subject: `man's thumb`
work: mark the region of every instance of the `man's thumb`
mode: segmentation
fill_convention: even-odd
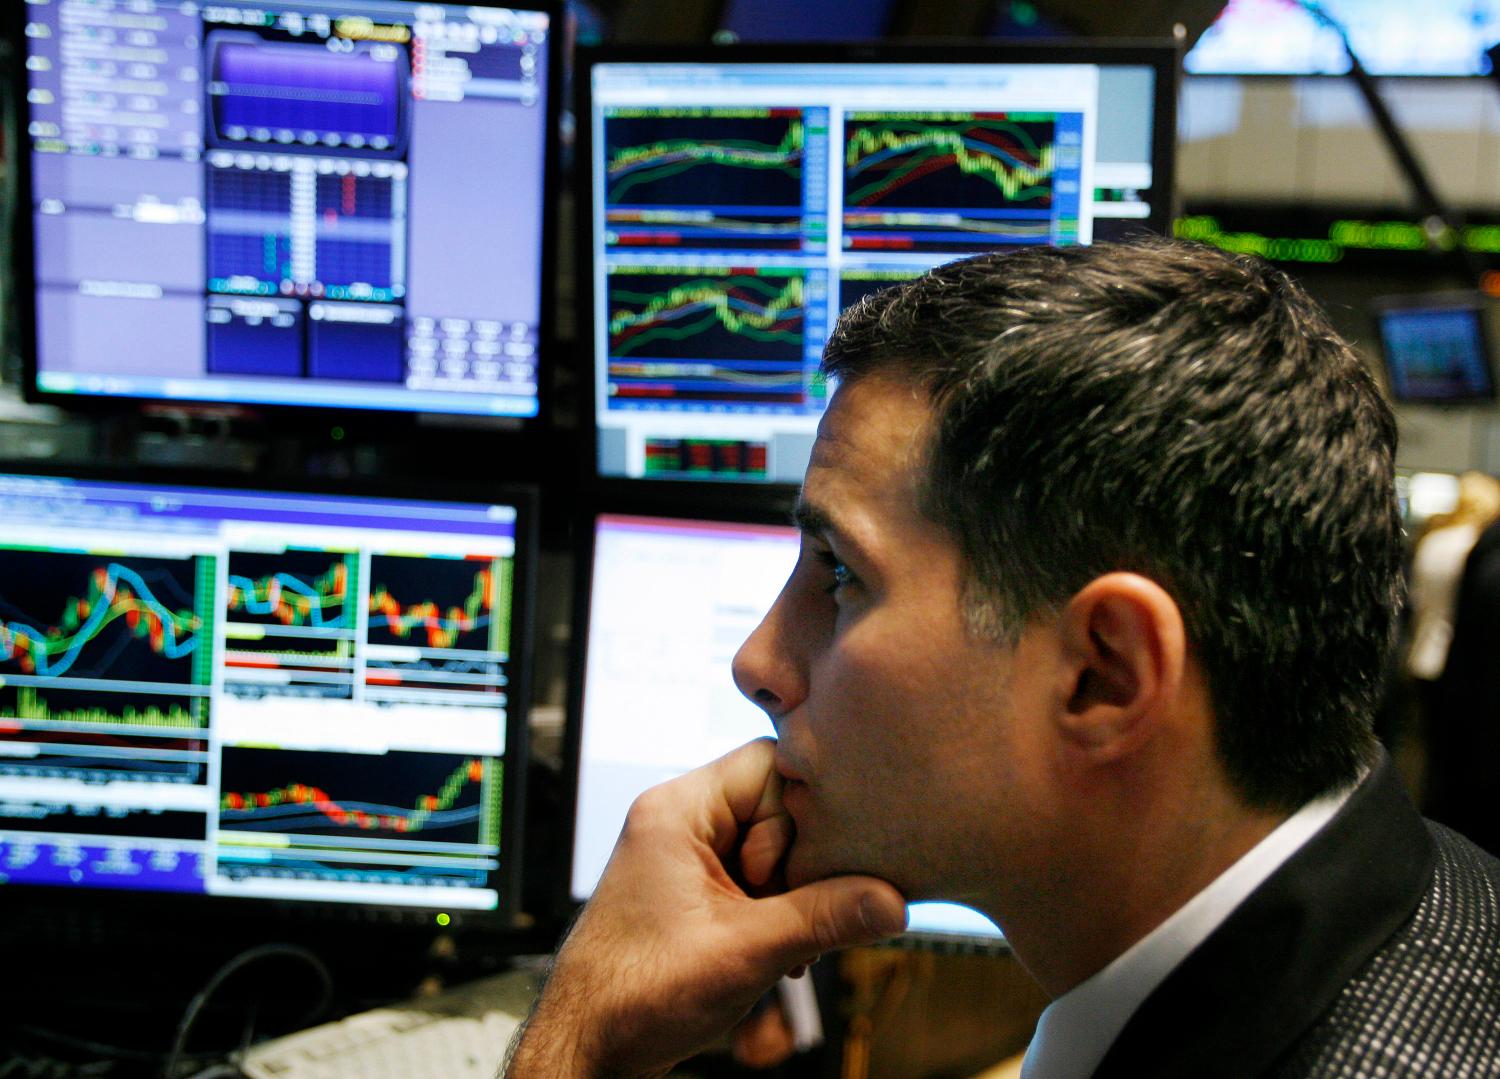
[[[854,946],[872,944],[903,932],[906,926],[906,906],[902,895],[889,883],[874,877],[849,875],[825,879],[779,895],[753,901],[774,962],[784,970],[811,961],[823,953]]]

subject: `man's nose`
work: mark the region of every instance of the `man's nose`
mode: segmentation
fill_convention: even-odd
[[[807,693],[806,677],[792,644],[795,640],[788,617],[790,605],[785,590],[759,625],[741,646],[732,663],[733,676],[737,687],[742,694],[765,711],[775,724],[801,704]]]

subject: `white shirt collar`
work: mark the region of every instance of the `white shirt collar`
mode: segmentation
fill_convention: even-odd
[[[1253,891],[1329,821],[1351,794],[1357,784],[1307,803],[1157,927],[1098,972],[1053,1001],[1042,1014],[1022,1067],[1021,1079],[1084,1079],[1092,1073],[1132,1014],[1177,965],[1205,940]]]

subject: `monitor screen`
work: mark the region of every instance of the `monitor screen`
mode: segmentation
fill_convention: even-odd
[[[1455,76],[1484,75],[1491,69],[1485,51],[1500,41],[1500,0],[1334,0],[1322,0],[1319,6],[1348,32],[1350,45],[1371,75]],[[1350,68],[1348,53],[1340,35],[1295,0],[1230,0],[1216,21],[1203,34],[1184,59],[1185,70],[1195,75],[1287,75],[1346,74]]]
[[[799,544],[798,531],[789,527],[603,514],[596,519],[582,667],[578,728],[577,796],[570,891],[575,900],[587,899],[597,884],[632,801],[647,788],[706,763],[748,741],[775,733],[766,714],[739,694],[730,675],[733,656],[770,607],[796,562]],[[920,903],[910,907],[911,931],[998,942],[999,929],[977,912],[951,903]]]
[[[829,49],[742,49],[690,54],[683,60],[605,52],[586,58],[590,300],[592,371],[599,475],[612,478],[800,483],[828,391],[818,370],[823,344],[843,307],[954,258],[1013,245],[1087,243],[1142,228],[1164,232],[1168,221],[1175,53],[1171,50],[1038,47],[1028,49],[863,50],[858,61],[831,60]]]
[[[518,825],[514,778],[523,759],[531,514],[526,497],[471,503],[107,482],[39,476],[0,475],[0,884],[201,894],[250,899],[512,913],[518,869],[511,855]]]
[[[1401,403],[1430,404],[1492,401],[1496,395],[1492,362],[1485,332],[1483,297],[1466,295],[1433,297],[1411,296],[1384,300],[1377,306],[1380,337],[1392,398]]]
[[[115,398],[521,417],[537,416],[551,105],[552,18],[545,10],[394,0],[284,0],[252,4],[134,0],[128,3],[28,0],[3,16],[24,21],[27,157],[17,258],[28,332],[29,389],[59,403]]]

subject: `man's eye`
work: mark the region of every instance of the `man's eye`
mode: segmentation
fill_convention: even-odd
[[[819,559],[827,566],[833,582],[825,590],[830,593],[836,592],[840,588],[857,582],[857,577],[849,567],[830,552],[819,552]]]

